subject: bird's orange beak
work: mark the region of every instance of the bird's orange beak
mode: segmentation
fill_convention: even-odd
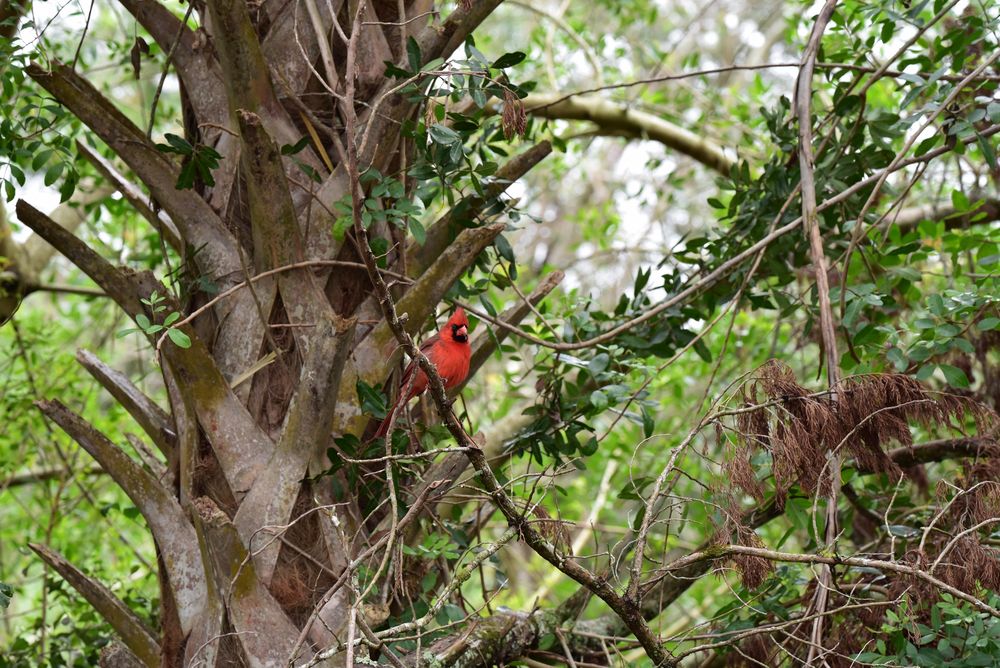
[[[456,331],[456,333],[460,336],[468,336],[468,329],[466,325],[460,325]]]

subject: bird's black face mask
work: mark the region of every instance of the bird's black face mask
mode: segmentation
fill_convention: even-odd
[[[464,343],[468,341],[468,330],[466,325],[462,325],[454,324],[452,327],[452,338],[457,342]]]

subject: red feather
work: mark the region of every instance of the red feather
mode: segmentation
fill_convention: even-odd
[[[439,332],[428,339],[420,346],[420,350],[436,368],[444,383],[445,389],[451,389],[461,384],[468,377],[471,354],[471,349],[468,339],[468,323],[464,310],[458,307]],[[409,400],[425,391],[428,385],[428,376],[412,360],[404,372],[399,389],[399,396],[384,420],[380,424],[374,436],[376,438],[385,436],[392,415],[400,410]],[[408,385],[410,390],[402,392]]]

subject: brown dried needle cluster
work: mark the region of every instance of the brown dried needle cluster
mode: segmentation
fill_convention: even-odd
[[[501,122],[504,134],[508,140],[516,135],[523,136],[526,130],[527,119],[524,104],[511,90],[504,88],[504,101]]]
[[[886,453],[885,447],[893,441],[903,446],[913,446],[910,423],[917,423],[929,430],[959,427],[967,415],[973,418],[979,433],[986,433],[993,425],[995,414],[983,405],[967,397],[929,390],[912,377],[898,374],[872,374],[849,377],[841,381],[830,394],[815,394],[798,384],[791,369],[783,363],[773,360],[763,366],[755,377],[741,389],[745,410],[737,416],[738,444],[727,471],[738,486],[759,501],[764,499],[764,487],[753,470],[750,459],[755,452],[766,451],[771,455],[776,504],[783,506],[789,489],[796,483],[808,494],[829,485],[828,453],[838,452],[850,455],[861,471],[887,474],[897,479],[903,472]]]
[[[718,500],[723,513],[723,522],[717,527],[713,540],[719,546],[731,544],[764,549],[764,544],[754,530],[742,523],[739,502],[731,490],[714,490],[714,495]],[[728,560],[737,571],[744,586],[749,589],[755,589],[761,586],[774,569],[773,564],[765,558],[754,555],[736,553],[728,555]]]

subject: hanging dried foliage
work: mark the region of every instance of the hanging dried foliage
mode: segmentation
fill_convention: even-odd
[[[870,374],[844,378],[830,393],[813,393],[800,385],[789,367],[772,359],[741,390],[745,409],[737,415],[738,444],[735,455],[727,462],[728,472],[736,485],[758,500],[763,498],[762,485],[749,467],[749,459],[754,452],[766,451],[771,455],[775,489],[775,502],[782,506],[792,485],[797,484],[807,493],[825,490],[829,482],[829,454],[847,451],[861,471],[886,474],[895,479],[905,473],[885,452],[890,443],[913,446],[910,424],[916,423],[928,430],[960,429],[965,419],[971,417],[979,434],[986,434],[994,427],[996,415],[988,408],[971,398],[930,390],[912,377],[899,374]]]

